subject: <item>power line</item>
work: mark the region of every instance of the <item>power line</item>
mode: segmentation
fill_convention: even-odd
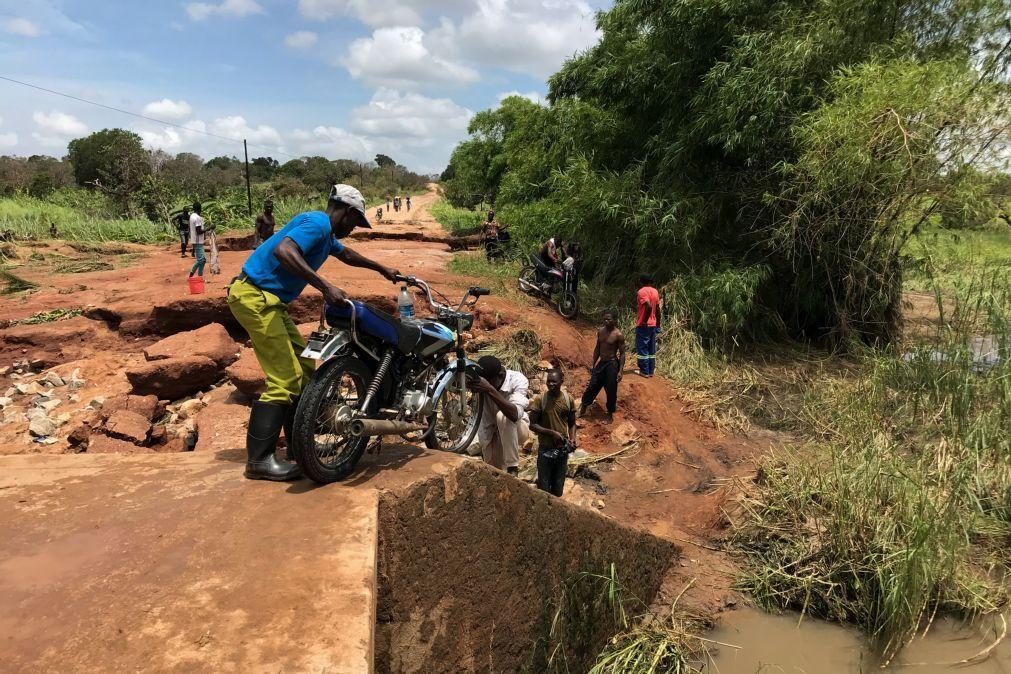
[[[123,109],[89,100],[66,93],[54,90],[0,75],[1,80],[87,104],[163,125],[168,126],[230,142],[238,143],[242,140],[192,128],[180,124],[158,119]],[[295,159],[295,156],[282,151],[275,147],[257,144],[249,144],[250,147],[258,147]]]

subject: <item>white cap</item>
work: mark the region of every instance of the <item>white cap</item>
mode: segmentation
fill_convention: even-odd
[[[368,221],[365,209],[365,201],[363,196],[359,190],[349,185],[343,184],[335,184],[333,187],[329,196],[329,200],[337,200],[358,211],[362,216],[364,224],[360,226],[367,228],[372,228]]]

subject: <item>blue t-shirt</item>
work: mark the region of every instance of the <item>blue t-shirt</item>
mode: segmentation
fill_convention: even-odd
[[[316,272],[330,256],[338,256],[344,249],[343,245],[333,236],[329,219],[325,212],[312,211],[298,214],[282,228],[259,246],[246,261],[242,269],[252,283],[261,289],[276,295],[283,303],[289,303],[298,297],[307,284],[305,280],[284,269],[274,254],[276,247],[286,238],[291,239],[299,248],[307,264]]]

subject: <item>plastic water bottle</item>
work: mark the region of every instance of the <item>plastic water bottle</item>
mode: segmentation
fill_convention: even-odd
[[[413,319],[415,314],[413,300],[409,293],[406,285],[402,285],[398,298],[398,305],[399,317],[402,319]]]

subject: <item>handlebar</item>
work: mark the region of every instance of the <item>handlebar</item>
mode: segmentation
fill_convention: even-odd
[[[413,276],[396,275],[393,279],[394,283],[401,283],[422,289],[429,304],[436,309],[441,309],[449,311],[459,311],[464,307],[467,302],[468,297],[480,298],[491,294],[490,289],[481,287],[470,287],[461,300],[459,305],[455,309],[434,299],[428,283],[423,280]]]

